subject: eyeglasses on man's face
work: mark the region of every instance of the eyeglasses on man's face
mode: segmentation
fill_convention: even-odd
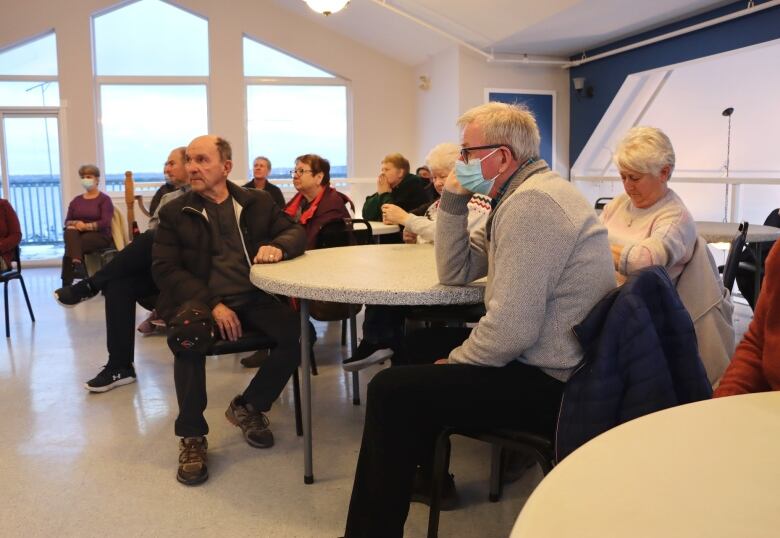
[[[470,158],[476,158],[476,156],[472,155],[471,156],[471,152],[482,150],[503,148],[508,147],[504,144],[492,144],[488,145],[469,147],[464,147],[460,149],[460,153],[461,159],[465,164],[468,164]]]
[[[292,172],[290,172],[291,177],[300,176],[304,175],[306,173],[312,173],[311,169],[307,170],[300,168],[298,168],[290,171]]]

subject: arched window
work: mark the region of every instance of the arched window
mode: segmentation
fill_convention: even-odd
[[[121,190],[125,170],[132,170],[136,181],[161,181],[163,164],[170,150],[188,144],[192,138],[208,132],[208,23],[205,19],[160,0],[142,0],[94,16],[94,60],[99,108],[99,137],[107,190]]]
[[[244,72],[247,89],[247,122],[249,169],[251,178],[252,159],[260,154],[269,157],[273,163],[272,178],[279,178],[288,198],[291,193],[290,171],[294,166],[295,157],[307,153],[317,153],[331,162],[331,176],[335,178],[348,177],[348,82],[342,79],[247,37],[244,37]]]

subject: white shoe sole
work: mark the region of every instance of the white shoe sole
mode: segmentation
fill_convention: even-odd
[[[84,385],[85,389],[91,392],[101,393],[106,392],[114,388],[124,385],[130,384],[136,382],[136,377],[128,377],[115,381],[108,385],[101,387],[92,387],[85,383]]]
[[[360,370],[377,363],[383,362],[393,356],[393,351],[388,348],[380,349],[363,359],[345,364],[343,364],[343,369],[348,372],[352,372]]]

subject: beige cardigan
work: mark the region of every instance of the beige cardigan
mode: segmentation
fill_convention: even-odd
[[[716,386],[729,363],[735,349],[735,335],[732,321],[733,307],[729,291],[723,287],[715,262],[703,237],[698,237],[690,260],[686,265],[677,282],[677,291],[694,324],[700,355],[710,382]]]

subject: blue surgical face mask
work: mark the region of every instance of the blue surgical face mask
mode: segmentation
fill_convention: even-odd
[[[485,179],[482,172],[482,161],[494,154],[500,148],[496,148],[491,153],[480,159],[470,158],[468,164],[458,160],[455,164],[455,168],[456,176],[462,187],[472,192],[487,195],[493,187],[495,179],[500,175],[500,173],[490,179]]]
[[[95,183],[93,179],[82,178],[81,181],[82,186],[86,191],[90,191],[91,190],[95,187]]]

